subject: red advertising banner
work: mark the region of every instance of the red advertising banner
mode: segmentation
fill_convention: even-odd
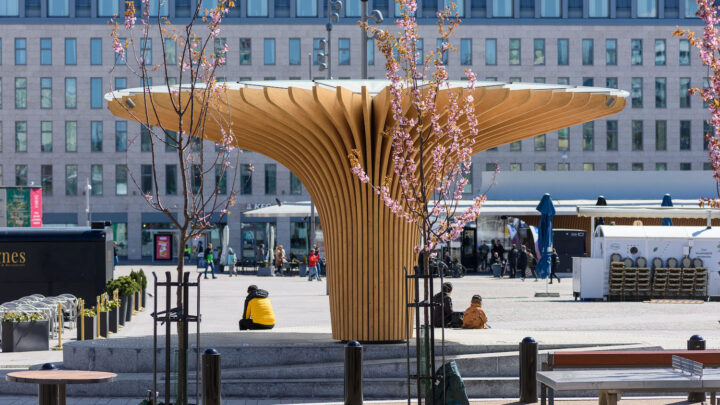
[[[42,227],[43,223],[42,216],[43,218],[42,207],[42,189],[38,188],[31,188],[30,191],[30,227]]]
[[[171,235],[155,235],[155,260],[172,260],[171,241]]]

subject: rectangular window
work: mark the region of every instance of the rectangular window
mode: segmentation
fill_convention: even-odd
[[[687,151],[691,150],[691,121],[687,120],[680,120],[680,151]]]
[[[583,151],[594,151],[594,121],[590,121],[583,124],[582,129],[583,133]]]
[[[684,0],[684,16],[687,18],[691,18],[695,17],[697,12],[699,8],[697,1],[693,0]]]
[[[706,151],[709,149],[709,137],[715,136],[714,135],[714,129],[712,125],[711,121],[705,120],[703,122],[703,150]]]
[[[589,87],[593,87],[594,85],[594,78],[590,77],[583,77],[582,84],[582,86]]]
[[[93,164],[91,167],[91,196],[103,196],[103,165]]]
[[[78,168],[76,164],[65,165],[65,196],[77,196],[78,174]]]
[[[637,0],[637,17],[642,18],[657,18],[657,0]]]
[[[460,64],[468,66],[468,65],[472,65],[472,39],[468,38],[462,38],[460,45]]]
[[[103,152],[103,121],[91,121],[91,152]]]
[[[703,165],[703,170],[712,170],[712,164],[709,162],[704,162]],[[3,168],[0,165],[0,169]],[[0,170],[0,174],[1,174],[1,170]]]
[[[689,40],[685,39],[680,39],[679,46],[679,65],[690,65],[690,44]]]
[[[513,17],[513,0],[492,0],[492,7],[493,5],[492,13],[492,17]]]
[[[449,54],[449,50],[442,51],[445,47],[445,43],[448,41],[438,38],[436,41],[436,47],[438,50],[439,56],[441,60],[442,65],[447,65],[448,63]]]
[[[68,0],[48,0],[48,16],[53,17],[67,17],[69,14],[69,7]]]
[[[632,171],[642,171],[644,170],[643,163],[632,163],[631,168]]]
[[[655,147],[656,151],[667,151],[667,121],[663,120],[655,121]]]
[[[127,152],[127,121],[115,121],[115,148],[116,152]]]
[[[252,194],[252,172],[251,168],[249,164],[241,164],[241,175],[240,182],[241,180],[240,189],[242,195],[248,195]]]
[[[152,38],[148,38],[146,41],[143,37],[140,40],[140,63],[141,63],[147,66],[152,65]],[[168,3],[163,0],[166,5]]]
[[[77,79],[73,77],[74,78],[65,78],[65,108],[77,108]]]
[[[265,194],[276,194],[276,164],[265,164]]]
[[[52,78],[44,77],[40,79],[41,93],[40,91],[41,109],[52,109]]]
[[[90,38],[90,65],[102,65],[102,38]]]
[[[667,171],[667,163],[665,162],[657,162],[655,165],[656,171]]]
[[[252,58],[251,57],[251,38],[240,38],[239,51],[240,65],[251,65]]]
[[[534,170],[537,171],[546,171],[546,163],[535,163],[534,166]]]
[[[374,39],[367,39],[367,49],[368,65],[370,66],[374,65],[374,60],[375,48]],[[416,44],[416,53],[422,54],[422,43],[420,39]],[[422,64],[422,60],[419,56],[418,59]]]
[[[643,120],[632,120],[632,129],[631,133],[632,141],[632,151],[643,151]]]
[[[53,128],[52,121],[41,121],[41,152],[49,153],[53,151]]]
[[[611,66],[617,65],[617,39],[606,39],[606,65]]]
[[[534,151],[545,151],[546,149],[546,136],[545,134],[541,134],[534,137]]]
[[[21,78],[15,78],[15,109],[23,109],[27,108],[27,79],[23,77]]]
[[[164,54],[166,64],[171,65],[177,65],[177,43],[171,38],[166,38],[164,40],[165,56]],[[223,47],[225,46],[225,42],[223,42]]]
[[[558,129],[558,151],[568,151],[569,149],[569,128]]]
[[[588,12],[588,16],[592,18],[604,18],[609,17],[609,0],[589,0],[588,7],[589,8]]]
[[[679,98],[680,96],[679,104],[680,108],[691,108],[691,99],[689,91],[691,87],[691,79],[687,77],[681,77],[679,81],[680,85],[680,89]]]
[[[608,151],[618,151],[618,121],[614,120],[608,120],[606,123],[606,136],[607,134],[606,149]]]
[[[141,124],[140,130],[141,134],[140,138],[141,148],[141,152],[150,152],[152,149],[152,140],[150,130],[146,126]],[[200,142],[200,138],[193,138],[193,140],[198,139]],[[193,151],[196,151],[194,147],[196,145],[193,145]]]
[[[510,163],[509,170],[509,171],[514,172],[518,172],[522,170],[522,165],[521,163],[513,162],[515,163]]]
[[[301,65],[301,42],[300,38],[289,38],[289,65]]]
[[[141,175],[140,184],[141,190],[144,194],[148,194],[153,192],[153,169],[152,165],[147,165],[143,164],[141,167]]]
[[[118,5],[118,0],[98,0],[98,10],[97,8],[98,17],[112,17],[115,15],[119,14]]]
[[[290,175],[290,195],[298,195],[302,194],[302,187],[301,183],[297,177],[291,172]]]
[[[583,163],[583,171],[594,171],[594,163]]]
[[[521,65],[521,44],[520,39],[509,39],[509,65]]]
[[[174,131],[164,130],[165,136],[164,145],[165,143],[165,152],[176,152],[178,149],[178,134]],[[220,149],[220,144],[216,144],[215,151],[219,152],[226,149]]]
[[[40,65],[52,65],[52,38],[40,38]]]
[[[227,177],[224,165],[218,164],[215,167],[215,191],[217,195],[227,195],[227,183],[226,179]]]
[[[666,108],[666,82],[667,82],[666,78],[655,78],[655,108]]]
[[[53,193],[53,169],[52,165],[41,165],[41,182],[42,192],[43,196],[51,196]]]
[[[65,65],[77,65],[77,42],[76,38],[65,38],[64,45],[65,43]]]
[[[666,41],[663,39],[655,39],[655,65],[662,66],[666,65]]]
[[[618,81],[617,77],[609,77],[607,78],[606,79],[606,87],[608,88],[612,88],[617,89],[618,87]]]
[[[192,193],[195,194],[199,193],[202,185],[203,175],[201,165],[197,164],[193,164],[191,167],[192,175],[191,180]]]
[[[521,141],[514,141],[516,142],[511,142],[509,145],[509,150],[513,152],[517,152],[521,151],[522,147],[522,145]]]
[[[115,175],[116,191],[116,195],[128,195],[128,173],[127,166],[123,164],[115,165]]]
[[[558,171],[568,171],[570,170],[569,163],[558,163]]]
[[[557,39],[557,49],[558,47],[557,53],[558,57],[557,64],[565,66],[569,64],[569,39]]]
[[[102,77],[92,77],[90,80],[90,90],[91,94],[90,99],[90,107],[93,109],[99,109],[103,108],[103,92]]]
[[[560,0],[541,0],[540,5],[540,16],[544,18],[551,17],[560,17],[560,11],[561,9],[560,4]]]
[[[275,38],[264,38],[264,65],[275,65]]]
[[[350,38],[338,38],[338,65],[350,65]]]
[[[361,14],[361,1],[359,0],[349,0],[345,2],[345,16],[348,17],[359,17]]]
[[[169,1],[165,0],[149,0],[149,16],[153,17],[164,16],[168,16],[169,5]]]
[[[114,79],[114,90],[119,90],[126,89],[127,87],[127,78],[123,77],[118,77]]]
[[[226,53],[227,38],[220,38],[216,37],[214,40],[214,53],[215,57],[221,65],[226,65],[226,60],[225,60],[227,52]]]
[[[497,65],[497,39],[485,39],[485,61],[486,65]]]
[[[631,80],[631,95],[632,103],[631,101],[632,108],[643,108],[643,77],[633,77]]]
[[[535,77],[533,81],[535,83],[546,83],[546,78],[544,77]]]
[[[545,65],[545,39],[534,39],[534,65]]]
[[[15,121],[15,152],[27,152],[27,121]]]
[[[167,195],[177,195],[177,165],[173,164],[165,165],[165,174],[166,172],[165,181],[166,189],[165,191]]]
[[[28,166],[26,165],[16,165],[15,168],[15,185],[18,186],[27,186],[28,184],[27,175],[28,177],[27,171],[28,173]]]
[[[618,171],[618,163],[607,163],[606,168],[607,171]]]
[[[317,1],[313,0],[296,0],[296,13],[298,17],[317,17]]]
[[[7,17],[18,16],[19,14],[18,0],[4,0],[0,5],[0,17]]]
[[[14,42],[15,48],[15,65],[26,65],[27,63],[26,55],[27,49],[27,42],[26,38],[15,38]]]
[[[77,121],[65,121],[65,152],[77,152]]]
[[[594,65],[594,39],[582,39],[582,65],[589,66]]]
[[[643,63],[642,43],[642,39],[631,39],[631,65],[642,65]],[[643,0],[638,0],[641,1]]]
[[[683,171],[689,171],[693,168],[690,166],[692,166],[691,162],[681,162],[680,165],[680,170]]]

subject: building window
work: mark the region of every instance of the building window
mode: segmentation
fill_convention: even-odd
[[[535,163],[534,166],[534,170],[537,171],[546,171],[546,163]]]
[[[368,65],[370,66],[374,65],[374,60],[375,48],[374,39],[367,39],[367,49]],[[418,53],[418,63],[423,63],[423,58],[421,57],[422,53],[422,41],[420,38],[416,43],[416,53]]]
[[[302,194],[302,186],[300,181],[295,174],[291,172],[290,175],[290,195],[298,195]]]
[[[313,41],[313,65],[320,65],[319,56],[319,54],[325,49],[321,47],[322,39],[323,38],[314,38]]]
[[[594,171],[594,163],[583,163],[583,171]]]
[[[52,38],[40,38],[40,61],[41,65],[52,65]]]
[[[690,171],[692,168],[692,164],[689,162],[681,162],[680,165],[680,170],[683,171]]]
[[[149,0],[149,16],[153,17],[164,16],[168,16],[169,4],[169,0]]]
[[[558,151],[568,151],[569,149],[569,128],[558,129]]]
[[[655,39],[655,65],[662,66],[666,65],[666,41],[663,39]]]
[[[116,195],[128,195],[128,173],[127,166],[123,164],[115,165],[115,177],[116,191]]]
[[[224,165],[220,164],[215,164],[215,191],[217,195],[227,195],[227,177]]]
[[[546,149],[546,136],[545,134],[541,134],[534,137],[534,151],[545,151]]]
[[[227,39],[223,38],[215,37],[214,40],[214,53],[215,57],[221,65],[226,65],[226,57],[227,51],[226,53]]]
[[[440,38],[439,37],[436,41],[436,46],[439,51],[442,65],[446,65],[448,64],[449,52],[447,49],[443,51],[446,45],[446,41]]]
[[[703,162],[703,170],[712,170],[712,164],[709,162]],[[1,173],[1,165],[0,167],[0,175]]]
[[[69,9],[68,0],[48,0],[48,16],[53,17],[67,17],[69,14]]]
[[[115,121],[115,146],[116,152],[127,152],[127,121]]]
[[[41,94],[40,92],[41,109],[52,109],[52,78],[46,77],[40,78]]]
[[[497,65],[497,39],[485,39],[485,61],[486,65]]]
[[[27,78],[15,78],[15,109],[23,109],[27,108]]]
[[[516,142],[511,142],[509,145],[509,150],[512,152],[518,152],[522,150],[522,145],[521,141],[514,141]]]
[[[617,65],[617,39],[606,39],[606,65],[610,66],[611,65]]]
[[[631,80],[631,95],[632,103],[631,101],[632,108],[643,108],[643,77],[633,77]]]
[[[301,65],[301,42],[300,38],[289,38],[289,65]]]
[[[520,39],[509,39],[509,65],[521,65],[521,44]]]
[[[73,164],[65,165],[65,196],[76,196],[77,194],[78,174],[78,170],[77,165]]]
[[[643,120],[632,120],[631,129],[632,129],[631,133],[632,139],[632,151],[643,151]]]
[[[691,87],[691,79],[687,77],[681,77],[679,81],[680,85],[680,89],[679,98],[680,96],[679,104],[680,108],[690,108],[691,104],[691,99],[689,91]]]
[[[241,164],[241,173],[240,182],[241,180],[240,189],[242,195],[248,195],[252,194],[252,175],[253,173],[249,164]]]
[[[607,134],[606,149],[608,151],[618,151],[618,121],[614,120],[608,120],[606,123],[606,136]]]
[[[177,195],[177,165],[171,164],[165,166],[165,174],[166,195]]]
[[[687,120],[680,120],[680,151],[687,151],[691,150],[691,121]]]
[[[607,78],[606,79],[606,87],[608,88],[612,88],[617,89],[618,87],[618,81],[617,77],[609,77]]]
[[[533,61],[534,65],[545,65],[545,39],[534,39],[534,59]]]
[[[77,121],[65,121],[65,152],[77,152]]]
[[[606,166],[606,170],[609,171],[618,171],[618,163],[607,163]]]
[[[164,41],[164,46],[165,50],[164,51],[165,54],[164,57],[167,65],[177,65],[177,43],[171,38],[165,38]],[[223,41],[223,49],[226,44],[226,41]],[[222,56],[225,57],[225,55]]]
[[[317,17],[317,0],[296,0],[296,13],[298,17]]]
[[[239,51],[240,65],[251,65],[251,38],[240,38]]]
[[[642,39],[631,39],[631,65],[642,65],[643,63],[642,43]]]
[[[96,196],[103,196],[103,166],[95,164],[91,166],[91,195]]]
[[[468,38],[463,38],[460,42],[460,65],[472,65],[472,40]]]
[[[642,18],[653,18],[657,17],[657,0],[637,0],[637,17]]]
[[[276,164],[265,164],[265,194],[276,194]]]
[[[148,194],[153,192],[153,169],[152,165],[141,165],[141,178],[140,185],[142,193]]]
[[[5,0],[2,2],[0,2],[0,17],[7,17],[18,16],[19,14],[18,0]]]
[[[485,171],[487,171],[491,172],[496,170],[498,166],[498,164],[496,163],[486,163]]]
[[[695,17],[697,12],[699,8],[697,1],[693,0],[684,0],[684,16],[687,18],[691,18]]]
[[[16,165],[15,168],[15,185],[18,186],[27,186],[27,176],[28,166],[26,165]]]
[[[512,17],[513,5],[512,0],[492,0],[493,4],[492,17]]]
[[[655,108],[666,108],[666,78],[655,78]]]
[[[64,44],[65,46],[65,65],[77,65],[77,42],[76,38],[65,38]]]
[[[338,65],[350,65],[350,38],[339,38],[338,43]]]
[[[264,38],[264,65],[275,65],[275,39],[271,38]]]
[[[102,65],[102,42],[101,38],[90,38],[90,61],[91,65]]]
[[[140,63],[148,66],[152,65],[152,38],[144,39],[146,38],[140,38],[140,56],[141,54]]]
[[[540,0],[540,17],[560,17],[560,0]]]
[[[522,170],[522,166],[521,163],[513,162],[515,163],[510,163],[509,170],[509,171],[514,172],[518,172]]]
[[[27,121],[16,121],[15,126],[15,152],[27,152]]]
[[[140,130],[140,134],[141,152],[150,152],[152,149],[152,136],[149,129],[144,125],[141,124]],[[193,140],[196,139],[200,140],[201,139],[193,136]],[[197,151],[194,146],[193,144],[193,151]]]
[[[583,151],[594,151],[594,121],[590,121],[583,124],[582,128],[583,140]]]
[[[65,78],[65,108],[77,108],[77,79],[73,77],[74,78]]]
[[[41,152],[44,152],[48,153],[53,151],[53,128],[52,121],[41,121]]]
[[[51,196],[53,193],[53,169],[52,165],[41,165],[41,182],[42,192],[43,196]]]
[[[102,152],[103,148],[103,121],[91,121],[91,152]]]
[[[689,40],[685,39],[680,39],[679,46],[679,65],[690,65],[690,45]]]
[[[114,79],[114,90],[119,90],[126,89],[127,87],[127,78],[123,77],[118,77]],[[167,83],[170,84],[172,83]]]
[[[459,17],[463,18],[464,16],[464,0],[443,0],[443,8],[446,9],[444,8],[450,9],[454,4],[453,12],[454,13],[452,14],[457,13]],[[377,6],[377,1],[376,4]]]
[[[658,171],[667,171],[667,163],[665,162],[657,162],[655,165],[655,170]]]
[[[90,80],[90,90],[91,94],[90,101],[90,107],[94,109],[99,109],[103,108],[102,102],[103,100],[103,95],[102,78],[98,77],[92,77]]]
[[[706,151],[709,149],[709,137],[715,136],[715,132],[711,121],[705,120],[703,122],[703,138],[702,136],[703,144],[703,150]]]
[[[26,65],[27,62],[26,57],[26,42],[27,42],[25,38],[15,38],[14,42],[15,46],[15,65]]]
[[[587,66],[594,65],[594,39],[582,39],[582,64]]]
[[[268,17],[268,0],[247,0],[247,17]]]
[[[557,63],[558,65],[562,65],[564,66],[569,64],[569,39],[557,39],[557,54],[558,58]]]
[[[569,163],[563,162],[559,163],[558,164],[558,171],[569,171],[570,169]]]
[[[594,85],[594,78],[590,77],[583,77],[582,82],[582,86],[589,87],[593,87]]]
[[[608,0],[589,0],[589,5],[588,3],[589,8],[588,13],[589,17],[594,18],[601,18],[605,17],[605,18],[609,16],[609,4]]]
[[[655,122],[655,139],[656,151],[667,151],[667,121],[663,120],[659,120]]]
[[[546,78],[544,77],[535,77],[533,81],[535,83],[546,83]]]
[[[203,176],[202,169],[201,165],[193,164],[191,167],[191,182],[192,194],[196,194],[200,191],[202,184]]]
[[[98,8],[97,12],[99,17],[112,17],[115,15],[119,14],[118,5],[118,0],[98,0]],[[208,1],[209,0],[205,0],[204,3]]]
[[[643,163],[632,163],[631,168],[632,171],[643,171],[644,169]]]

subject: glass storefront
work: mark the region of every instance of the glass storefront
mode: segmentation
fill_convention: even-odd
[[[113,240],[117,243],[118,256],[123,257],[128,257],[128,232],[127,223],[112,223],[113,236]]]
[[[266,253],[269,245],[268,237],[270,232],[270,229],[275,227],[275,222],[256,222],[252,223],[242,223],[242,258],[256,259],[258,245],[262,243],[266,247]]]
[[[172,240],[173,258],[177,258],[178,252],[180,251],[179,246],[179,241],[178,232],[172,223],[142,223],[141,240],[141,254],[143,258],[153,258],[153,247],[154,235],[160,233],[165,234],[170,233],[173,235]]]

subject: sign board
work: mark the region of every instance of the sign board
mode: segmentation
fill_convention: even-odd
[[[42,227],[42,189],[38,187],[2,187],[0,190],[0,227]]]
[[[172,260],[172,234],[154,234],[154,260]]]

